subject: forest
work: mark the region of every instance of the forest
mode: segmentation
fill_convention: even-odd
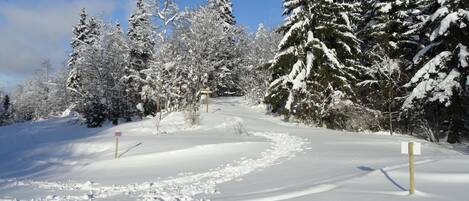
[[[197,8],[180,8],[174,0],[137,0],[126,30],[117,22],[108,22],[96,16],[89,16],[85,8],[80,11],[79,20],[73,27],[73,37],[70,41],[70,54],[62,68],[54,71],[49,59],[39,63],[34,77],[18,86],[11,92],[0,91],[0,126],[67,115],[75,115],[89,127],[100,127],[107,123],[118,124],[174,111],[183,111],[189,123],[197,123],[202,90],[212,90],[215,97],[230,96],[243,96],[253,104],[265,104],[272,115],[282,115],[286,121],[299,122],[311,126],[350,131],[385,131],[415,136],[434,142],[462,143],[469,138],[469,0],[283,0],[284,22],[277,27],[267,27],[261,24],[255,33],[250,33],[236,21],[230,0],[210,0]]]

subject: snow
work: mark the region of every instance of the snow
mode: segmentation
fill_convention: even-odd
[[[389,12],[392,8],[392,3],[385,3],[384,6],[381,7],[379,11],[383,13],[389,13]]]
[[[313,67],[313,63],[315,59],[315,57],[313,53],[314,52],[309,51],[307,52],[306,63],[306,76],[309,76],[311,72],[311,70]]]
[[[347,14],[348,13],[341,12],[340,15],[343,20],[344,20],[347,27],[348,28],[351,30],[352,30],[352,28],[350,20]]]
[[[452,53],[449,51],[443,51],[428,62],[417,72],[411,80],[412,83],[416,83],[417,82],[422,78],[428,79],[429,78],[429,74],[438,72],[438,67],[440,67],[445,60],[452,56]]]
[[[447,7],[446,6],[442,6],[444,7],[440,7],[431,17],[431,20],[432,22],[441,17],[444,16],[449,13],[449,11]]]
[[[343,68],[342,64],[339,62],[337,58],[335,53],[330,49],[322,42],[320,42],[321,47],[320,47],[328,60],[338,68]]]
[[[468,47],[461,44],[458,45],[458,46],[460,49],[458,57],[459,55],[459,62],[460,66],[464,68],[469,66],[469,52],[467,48]]]
[[[196,126],[185,125],[183,113],[171,113],[160,122],[162,133],[154,135],[156,120],[151,118],[116,126],[106,125],[102,128],[90,129],[76,123],[75,117],[69,117],[18,124],[0,128],[0,200],[199,200],[398,200],[466,200],[469,181],[469,157],[465,154],[410,137],[354,133],[309,127],[283,121],[280,117],[267,116],[261,107],[254,108],[244,103],[243,98],[228,98],[210,99],[209,113],[201,113],[201,124]],[[408,195],[407,157],[400,154],[400,144],[404,141],[421,141],[424,155],[416,156],[416,182],[417,194],[410,199]],[[115,138],[112,133],[117,130],[123,131],[123,135],[120,139],[120,159],[113,159]],[[239,126],[246,130],[245,134],[238,133]]]
[[[298,60],[293,66],[293,67],[289,75],[289,80],[291,80],[293,84],[292,90],[297,90],[305,88],[306,86],[305,80],[307,75],[306,74],[306,69],[304,68],[304,64],[302,60]]]
[[[439,100],[440,103],[445,103],[445,106],[450,106],[451,102],[450,103],[451,98],[453,95],[453,91],[461,87],[458,81],[457,81],[459,77],[461,74],[455,69],[453,69],[444,79],[444,80],[439,83],[438,83],[437,87],[438,91],[435,92],[430,100],[431,101]]]
[[[173,68],[174,70],[174,68],[176,64],[175,62],[169,62],[164,64],[164,69],[167,71],[171,71]]]
[[[430,40],[433,41],[438,37],[444,35],[447,31],[450,26],[455,23],[460,19],[460,14],[461,16],[463,12],[461,10],[458,12],[453,12],[447,15],[441,20],[440,24],[432,33],[430,37]]]
[[[294,33],[298,32],[298,29],[302,29],[303,28],[305,24],[304,21],[299,21],[297,22],[291,26],[291,28],[287,31],[282,39],[279,44],[278,48],[281,49],[288,43]]]
[[[449,75],[440,72],[440,68],[444,68],[444,62],[453,55],[450,51],[443,51],[428,62],[417,72],[411,80],[406,86],[410,86],[412,84],[418,83],[404,102],[402,108],[408,109],[413,107],[413,101],[426,98],[430,94],[432,94],[432,97],[430,97],[430,101],[440,100],[441,103],[446,102],[446,104],[450,104],[449,101],[452,95],[452,89],[459,86],[457,82],[454,80],[460,73],[453,71]],[[437,78],[431,77],[437,73]],[[433,94],[429,92],[436,92]]]
[[[293,102],[294,102],[294,94],[291,92],[290,92],[286,103],[285,106],[285,110],[286,108],[289,112],[291,110]]]

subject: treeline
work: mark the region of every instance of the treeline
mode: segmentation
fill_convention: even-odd
[[[215,92],[214,96],[237,96],[246,94],[254,102],[261,103],[269,82],[269,75],[266,70],[261,68],[263,64],[272,59],[281,36],[273,31],[261,25],[256,33],[252,34],[237,24],[232,12],[231,2],[223,0],[210,0],[206,5],[193,9],[180,10],[174,0],[155,0],[149,1],[137,0],[135,9],[130,17],[128,30],[124,31],[118,23],[106,23],[101,19],[89,16],[84,8],[81,12],[79,23],[73,27],[73,37],[71,42],[72,52],[66,66],[66,76],[52,76],[48,79],[44,78],[44,73],[39,73],[33,81],[21,85],[14,93],[11,122],[40,119],[61,114],[65,110],[78,113],[85,123],[90,127],[98,127],[108,120],[116,124],[149,115],[154,115],[162,111],[184,111],[192,118],[197,115],[201,90],[209,89]],[[36,86],[45,86],[37,90]]]
[[[438,0],[418,0],[406,1],[384,0],[365,0],[361,1],[347,0],[336,1],[322,0],[313,1],[303,0],[284,0],[286,20],[279,30],[284,34],[279,50],[271,64],[270,69],[273,74],[273,79],[266,97],[266,102],[272,106],[272,110],[314,125],[337,129],[358,130],[389,130],[421,136],[435,143],[444,138],[451,143],[459,142],[469,136],[468,112],[469,76],[467,47],[469,43],[469,1],[463,0],[442,1]]]
[[[235,23],[230,0],[210,0],[206,5],[193,9],[180,10],[173,0],[157,0],[149,1],[137,0],[135,9],[130,17],[128,30],[123,31],[119,24],[107,23],[87,15],[85,9],[81,12],[79,24],[73,28],[74,37],[71,44],[73,51],[68,62],[66,76],[56,76],[52,79],[39,79],[19,88],[13,97],[11,111],[8,116],[22,120],[43,118],[67,109],[78,112],[90,127],[100,126],[106,121],[117,123],[148,115],[154,115],[162,111],[185,111],[192,117],[197,116],[198,104],[201,90],[210,89],[218,96],[244,95],[254,102],[267,104],[271,112],[282,114],[288,119],[322,127],[355,131],[370,130],[374,131],[385,130],[419,136],[436,143],[442,139],[452,143],[460,142],[469,137],[469,100],[469,51],[469,2],[464,0],[413,0],[409,1],[379,0],[283,0],[285,21],[275,32],[260,26],[256,34],[249,33]]]

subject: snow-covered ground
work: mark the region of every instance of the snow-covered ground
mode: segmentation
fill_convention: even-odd
[[[73,118],[62,118],[14,125],[0,128],[0,200],[174,200],[253,200],[257,201],[294,200],[467,200],[469,196],[469,156],[440,146],[403,136],[392,136],[334,131],[321,128],[313,128],[284,122],[279,118],[265,115],[262,109],[245,105],[242,98],[211,98],[210,112],[201,114],[201,125],[193,127],[186,127],[182,113],[169,114],[161,123],[160,134],[156,136],[155,119],[151,119],[96,129],[89,129],[76,123]],[[400,142],[409,140],[423,142],[422,155],[416,157],[416,181],[417,195],[408,196],[407,156],[400,154]],[[114,131],[123,131],[120,141],[120,159],[114,159]]]

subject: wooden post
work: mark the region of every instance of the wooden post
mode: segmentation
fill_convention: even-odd
[[[119,138],[117,135],[116,137],[115,152],[115,159],[119,158],[118,157],[118,150]]]
[[[409,170],[410,186],[409,191],[410,195],[411,195],[415,194],[415,190],[414,175],[414,144],[413,142],[409,142],[408,145],[409,163]]]
[[[207,114],[208,112],[208,106],[209,100],[208,102],[209,94],[210,93],[206,93],[205,96],[206,110]]]
[[[209,97],[209,94],[214,93],[208,89],[206,90],[201,91],[202,94],[205,94],[205,103],[206,107],[205,109],[208,114],[208,109],[209,99],[208,101]]]
[[[392,101],[393,103],[392,99],[393,101],[392,96],[392,85],[391,85],[389,93],[389,100],[390,102],[388,107],[389,111],[389,118],[390,132],[391,137],[393,134],[393,130],[392,115]]]
[[[119,141],[119,137],[122,136],[122,132],[118,131],[116,131],[114,135],[115,135],[115,159],[119,158],[118,157],[118,149]]]

